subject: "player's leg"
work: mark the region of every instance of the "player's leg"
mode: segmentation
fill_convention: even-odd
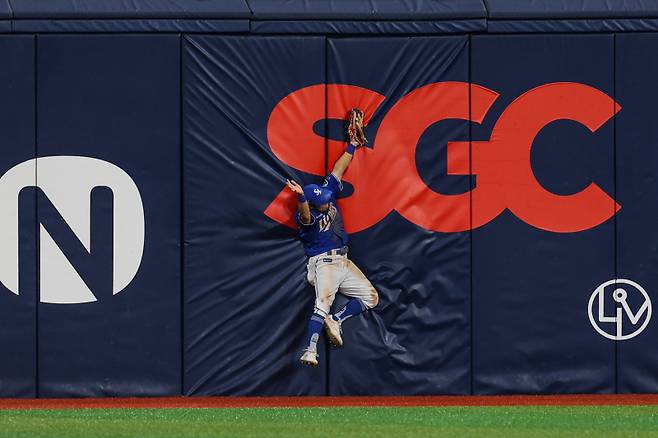
[[[354,263],[350,260],[345,258],[346,273],[339,287],[339,292],[351,298],[346,305],[333,315],[330,315],[325,321],[328,336],[334,345],[342,346],[342,323],[348,319],[376,306],[379,300],[377,291],[371,283]]]
[[[342,322],[365,311],[376,307],[379,301],[379,297],[375,288],[353,261],[347,259],[347,272],[344,279],[341,283],[338,291],[351,299],[345,306],[333,315],[334,320]]]
[[[325,319],[329,313],[337,291],[341,276],[340,263],[335,258],[327,257],[319,257],[313,263],[309,263],[308,269],[314,269],[315,274],[314,279],[316,296],[314,312],[309,321],[307,333],[307,338],[306,347],[302,356],[300,359],[302,363],[314,366],[318,365],[317,343],[319,339],[319,335],[323,327]]]

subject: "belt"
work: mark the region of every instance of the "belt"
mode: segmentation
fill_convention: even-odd
[[[326,255],[330,256],[337,255],[346,255],[348,252],[348,247],[346,246],[343,247],[338,249],[334,249],[321,254],[322,255]]]

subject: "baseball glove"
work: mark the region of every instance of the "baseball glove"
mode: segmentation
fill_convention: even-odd
[[[363,146],[367,143],[367,139],[365,136],[363,122],[363,113],[359,108],[355,108],[350,111],[349,120],[348,135],[350,142],[356,146]]]

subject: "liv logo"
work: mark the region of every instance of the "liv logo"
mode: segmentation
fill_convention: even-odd
[[[12,292],[19,295],[19,194],[24,188],[35,187],[42,192],[44,209],[53,207],[73,233],[76,239],[90,257],[96,249],[92,238],[92,191],[98,187],[110,189],[113,201],[111,234],[112,294],[120,293],[132,280],[140,267],[144,246],[144,211],[140,193],[132,178],[124,171],[115,165],[99,159],[76,156],[52,156],[29,160],[15,166],[0,177],[0,203],[3,207],[0,218],[0,282]],[[68,304],[93,302],[98,300],[89,286],[90,282],[83,278],[58,245],[48,226],[39,217],[39,260],[40,300],[45,303]]]
[[[652,304],[648,293],[636,282],[626,279],[614,279],[606,282],[597,287],[591,295],[588,304],[588,314],[590,322],[595,330],[601,335],[612,340],[628,340],[640,334],[647,326],[650,321],[652,313]]]

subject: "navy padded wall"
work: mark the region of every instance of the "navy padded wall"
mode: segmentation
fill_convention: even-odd
[[[566,19],[570,18],[589,19],[612,18],[641,18],[658,17],[658,5],[655,1],[649,0],[537,0],[530,1],[523,0],[486,0],[488,17],[492,19],[540,19],[559,18]]]
[[[314,292],[305,279],[305,255],[296,231],[271,219],[265,214],[270,204],[284,188],[286,178],[294,178],[302,184],[317,181],[324,171],[325,151],[324,140],[312,133],[312,123],[301,127],[299,121],[306,117],[324,120],[325,38],[291,37],[185,37],[184,64],[185,294],[185,395],[322,395],[326,393],[326,366],[310,369],[300,366],[298,361],[303,346],[307,322],[313,308]],[[291,220],[296,200],[287,189],[283,192],[282,222]],[[308,158],[311,167],[302,173],[280,161],[282,150],[288,152],[290,166],[299,157]],[[306,87],[316,91],[310,94],[286,99],[291,105],[274,115],[276,105],[291,93]]]
[[[618,35],[616,39],[616,86],[617,100],[623,108],[619,114],[616,123],[617,201],[622,207],[617,216],[617,277],[634,281],[644,288],[654,303],[658,286],[658,252],[656,245],[658,238],[655,221],[658,210],[658,187],[656,183],[658,164],[658,154],[655,147],[658,141],[658,128],[655,123],[654,110],[658,96],[655,81],[658,70],[658,60],[648,54],[658,49],[658,35]],[[653,320],[639,336],[618,343],[618,378],[619,392],[628,393],[658,392],[655,370],[658,365],[658,353],[653,342],[658,331],[654,313]],[[622,322],[624,334],[635,332],[646,319],[646,314],[641,315],[637,324],[633,324],[624,311]],[[638,313],[643,302],[636,291],[629,290],[628,295],[631,312]]]
[[[487,0],[488,19],[487,23],[488,33],[561,33],[590,32],[658,31],[658,3],[652,0],[535,0],[531,1],[523,0]]]
[[[11,27],[13,32],[28,33],[49,33],[160,32],[185,32],[189,33],[214,32],[248,32],[251,12],[244,0],[136,0],[128,2],[117,0],[106,0],[87,2],[71,0],[21,0],[12,2],[14,17]]]
[[[615,392],[615,346],[594,331],[587,317],[588,300],[592,291],[600,284],[614,277],[614,219],[609,219],[598,226],[577,232],[555,232],[532,226],[507,210],[496,218],[473,231],[473,358],[474,392],[478,394],[511,393]],[[472,82],[501,93],[482,125],[473,125],[473,169],[479,168],[478,158],[489,151],[494,171],[511,159],[505,148],[529,125],[533,115],[550,108],[557,113],[567,112],[577,104],[561,97],[562,104],[538,103],[522,109],[506,134],[508,142],[477,148],[477,142],[492,138],[492,128],[503,111],[518,101],[522,94],[541,85],[540,92],[547,90],[545,84],[556,82],[581,83],[613,97],[613,36],[548,36],[473,36],[472,59]],[[557,120],[540,130],[533,143],[530,155],[504,174],[530,167],[542,188],[564,196],[579,192],[593,182],[609,195],[602,208],[610,217],[614,211],[613,123],[609,121],[593,133],[576,121]],[[473,214],[476,219],[492,201],[503,200],[508,204],[519,199],[541,218],[579,220],[577,215],[558,215],[541,201],[534,201],[510,190],[506,194],[504,185],[483,199],[473,196]],[[611,119],[614,107],[597,104],[583,109],[589,113],[595,108]],[[516,191],[525,187],[523,180],[511,180]],[[484,179],[476,179],[476,188]]]
[[[486,21],[482,19],[467,19],[463,20],[393,21],[333,20],[329,21],[317,20],[251,20],[250,25],[250,33],[277,34],[447,34],[473,32],[486,32]]]
[[[143,203],[145,234],[142,259],[135,277],[121,292],[114,295],[111,287],[113,272],[112,256],[118,247],[112,244],[112,216],[116,225],[121,223],[117,215],[125,214],[125,191],[116,186],[91,194],[91,259],[81,246],[71,222],[61,220],[71,214],[56,195],[47,191],[39,199],[38,210],[39,218],[70,263],[87,285],[97,301],[74,305],[41,303],[39,309],[39,394],[45,397],[143,395],[155,396],[180,394],[181,389],[180,176],[180,76],[180,41],[177,36],[137,36],[40,36],[37,41],[38,123],[37,152],[41,161],[53,155],[94,157],[120,167],[136,185]],[[37,170],[39,185],[46,177],[46,165],[39,163]],[[52,293],[65,294],[70,290],[62,289]],[[45,284],[41,277],[42,302]]]
[[[33,189],[24,189],[19,192],[2,189],[4,235],[3,246],[7,259],[3,258],[3,277],[0,286],[0,348],[3,358],[0,362],[0,397],[36,397],[36,304],[37,300],[36,283],[36,217],[35,194]],[[2,153],[0,157],[0,175],[5,175],[11,168],[35,158],[35,137],[34,40],[33,36],[1,36],[0,41],[0,57],[5,61],[0,64],[0,89],[3,97],[0,101],[0,122]],[[28,186],[34,186],[36,182],[33,163],[27,178],[23,183]],[[3,177],[0,182],[3,188],[7,182]],[[6,250],[18,243],[16,249]]]
[[[249,18],[251,12],[244,0],[132,0],[128,2],[121,0],[97,0],[86,2],[82,2],[74,0],[9,0],[15,19],[84,19],[101,18],[105,19],[120,18],[153,18],[157,19],[174,18],[203,18],[207,19],[220,18]]]
[[[594,308],[597,286],[615,278],[634,280],[654,298],[658,257],[653,219],[658,214],[654,117],[657,35],[611,33],[658,30],[658,3],[652,0],[371,0],[133,0],[0,0],[0,33],[29,33],[0,37],[3,151],[0,174],[22,168],[22,190],[0,190],[6,199],[3,272],[0,283],[0,352],[0,397],[215,395],[373,395],[658,392],[655,376],[658,355],[652,344],[655,322],[629,341],[608,340],[595,330],[626,334],[645,322],[642,296],[628,284],[609,284],[602,292],[604,322]],[[312,370],[298,364],[314,299],[314,289],[305,282],[306,260],[294,223],[295,199],[284,187],[285,177],[304,183],[321,181],[345,147],[345,116],[353,105],[367,110],[369,147],[358,151],[344,181],[346,189],[340,202],[351,237],[350,256],[379,289],[380,303],[375,309],[346,323],[342,350],[320,342],[320,367]],[[133,279],[116,291],[118,223],[127,216],[120,181],[132,181],[138,191],[146,228],[143,253]],[[84,167],[101,161],[126,173],[79,196],[88,176]],[[531,141],[519,142],[542,113],[551,117]],[[630,311],[612,299],[617,288],[627,291]],[[585,201],[569,203],[572,195],[590,190]],[[56,299],[79,301],[86,287],[88,302],[55,303]],[[52,191],[55,179],[69,190]],[[155,32],[177,35],[115,35]],[[565,116],[580,111],[581,122]],[[334,311],[347,301],[338,296]]]
[[[486,31],[486,10],[481,0],[451,0],[431,1],[415,0],[402,2],[377,0],[366,2],[358,0],[331,0],[311,2],[300,0],[249,0],[249,5],[253,13],[250,32],[255,33],[279,33],[288,34],[299,33],[332,34],[340,33],[353,34],[365,34],[398,33],[413,34],[424,33],[429,34],[479,32]]]
[[[654,18],[631,19],[619,18],[612,19],[550,19],[516,20],[512,19],[506,20],[487,20],[487,29],[489,33],[579,33],[588,32],[592,33],[611,32],[637,32],[658,31],[658,19]]]
[[[331,395],[372,395],[465,394],[470,391],[470,293],[469,176],[447,175],[447,148],[448,141],[468,141],[468,40],[465,36],[439,38],[329,39],[328,84],[343,84],[357,89],[333,93],[329,87],[328,115],[331,119],[344,118],[352,106],[362,108],[371,119],[365,132],[371,140],[369,149],[357,151],[345,176],[346,198],[339,200],[347,231],[351,232],[350,257],[371,281],[380,294],[379,306],[363,315],[347,321],[344,326],[345,347],[330,352],[329,391]],[[328,171],[345,147],[344,123],[331,123]],[[460,208],[437,200],[435,192],[450,195],[464,194]],[[453,233],[435,231],[459,222],[465,231]],[[334,312],[347,300],[338,298],[334,306]],[[441,83],[460,82],[442,89]],[[357,87],[371,91],[363,96]],[[383,96],[381,104],[371,93]],[[463,159],[468,164],[467,147]]]
[[[445,0],[435,1],[413,0],[403,2],[383,0],[373,0],[366,2],[359,0],[326,0],[322,1],[288,0],[248,0],[249,7],[253,12],[253,18],[259,20],[301,19],[312,20],[326,19],[335,20],[392,20],[411,19],[415,20],[485,18],[486,10],[481,0]]]
[[[14,33],[168,33],[214,33],[245,32],[249,31],[249,21],[245,19],[216,19],[141,19],[133,20],[111,19],[107,20],[99,19],[30,19],[26,20],[15,20],[11,23]]]
[[[11,17],[12,19],[12,14],[11,10],[9,6],[8,0],[0,0],[0,32],[11,32],[12,28]]]

